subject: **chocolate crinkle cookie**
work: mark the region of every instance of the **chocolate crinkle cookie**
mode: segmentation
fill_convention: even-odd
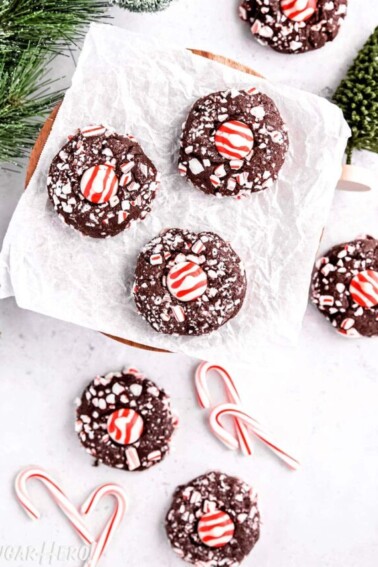
[[[369,337],[378,335],[378,241],[369,235],[334,247],[324,256],[317,261],[314,269],[311,290],[311,300],[339,333],[347,337]]]
[[[285,53],[300,53],[320,48],[337,36],[341,24],[346,15],[347,9],[347,0],[244,0],[240,7],[240,17],[251,26],[251,31],[259,43],[270,46],[277,51]]]
[[[51,164],[47,180],[48,194],[55,210],[63,221],[83,234],[96,238],[102,238],[114,236],[130,226],[133,221],[144,219],[151,209],[151,203],[154,198],[159,185],[159,178],[156,168],[133,137],[117,134],[113,129],[102,126],[91,126],[77,131],[68,141],[54,158]]]
[[[252,550],[259,538],[260,532],[260,516],[257,504],[257,496],[253,489],[246,483],[239,479],[219,472],[211,472],[195,479],[186,485],[180,486],[175,491],[170,509],[166,517],[166,531],[173,549],[182,559],[199,567],[237,567],[241,562]]]
[[[157,331],[161,333],[183,335],[203,335],[218,329],[238,313],[245,298],[247,282],[244,268],[239,257],[230,245],[217,235],[211,232],[196,233],[175,228],[166,230],[147,244],[140,254],[137,262],[133,292],[137,309],[144,319]]]
[[[160,462],[168,452],[172,435],[178,419],[172,414],[169,397],[151,381],[134,369],[96,377],[86,388],[77,404],[76,430],[82,444],[91,455],[99,462],[115,468],[131,471],[147,469]]]
[[[275,104],[268,96],[252,87],[248,90],[238,90],[234,89],[210,94],[198,100],[193,106],[183,127],[179,161],[179,173],[203,192],[217,196],[247,196],[254,192],[262,191],[272,186],[285,160],[285,156],[288,149],[288,140],[287,129]]]

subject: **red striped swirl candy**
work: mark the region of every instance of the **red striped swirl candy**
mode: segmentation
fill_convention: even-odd
[[[234,524],[229,515],[222,511],[216,510],[202,516],[198,524],[198,534],[201,540],[206,546],[216,548],[224,547],[232,538],[234,534],[235,528]]]
[[[122,445],[127,445],[132,444],[139,440],[143,432],[144,424],[142,417],[135,411],[131,409],[121,409],[112,413],[109,417],[107,424],[107,428],[109,435],[112,439],[114,441]]]
[[[197,299],[207,290],[207,276],[201,267],[196,263],[189,261],[183,261],[174,265],[169,272],[167,279],[167,286],[170,293],[178,300],[186,302],[192,301]]]
[[[234,120],[223,123],[218,129],[215,135],[215,144],[218,151],[222,157],[231,160],[239,160],[244,158],[252,151],[254,140],[252,130],[247,125],[242,122]]]
[[[313,15],[317,8],[317,0],[281,0],[281,9],[284,15],[289,19],[298,22],[306,21]]]
[[[118,179],[112,166],[104,164],[96,165],[86,170],[81,178],[80,187],[81,192],[86,199],[93,203],[99,204],[108,202],[112,197],[116,195],[118,188]]]
[[[359,305],[365,308],[371,308],[378,305],[378,272],[371,270],[365,270],[354,276],[350,284],[349,291],[354,301]]]

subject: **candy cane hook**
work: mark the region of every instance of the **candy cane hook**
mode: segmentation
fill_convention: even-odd
[[[207,409],[212,407],[210,392],[208,384],[208,375],[211,370],[215,371],[221,378],[229,402],[237,405],[241,405],[241,400],[235,384],[231,376],[223,367],[203,361],[198,366],[195,373],[195,382],[197,398],[201,407]],[[246,425],[236,418],[234,422],[237,436],[237,440],[233,435],[229,435],[224,442],[230,449],[234,450],[240,448],[245,455],[252,455],[252,439],[249,431]]]
[[[64,512],[68,519],[85,543],[92,544],[95,539],[88,530],[75,506],[71,503],[67,497],[57,484],[45,470],[34,467],[29,467],[18,474],[15,481],[15,489],[17,498],[27,514],[32,519],[39,519],[40,515],[39,511],[34,505],[29,496],[26,485],[29,480],[33,479],[37,479],[45,486],[60,509]]]
[[[81,513],[84,515],[88,515],[93,508],[97,506],[98,502],[104,497],[109,495],[115,497],[116,505],[114,511],[100,535],[92,545],[90,555],[84,567],[95,567],[108,546],[115,532],[118,528],[122,520],[126,510],[126,496],[124,490],[118,485],[108,483],[96,488],[81,507]]]
[[[223,442],[228,445],[231,440],[232,436],[224,427],[221,422],[222,418],[226,416],[230,416],[245,423],[250,430],[263,442],[280,458],[291,468],[295,470],[299,468],[300,464],[296,459],[291,456],[285,451],[279,447],[277,443],[272,438],[270,433],[264,429],[260,423],[251,416],[242,410],[241,410],[239,406],[234,404],[223,404],[213,409],[211,413],[209,419],[210,426],[216,436]]]

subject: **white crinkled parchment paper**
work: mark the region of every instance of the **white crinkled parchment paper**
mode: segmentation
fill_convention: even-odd
[[[94,24],[88,33],[70,89],[67,93],[35,173],[12,218],[0,258],[0,298],[13,294],[21,307],[149,345],[221,362],[230,358],[247,361],[276,344],[293,343],[297,338],[306,306],[312,266],[340,172],[342,157],[349,131],[339,109],[322,98],[256,78],[174,47],[162,45],[161,41],[150,41],[115,27]],[[211,230],[230,241],[245,263],[248,280],[248,291],[244,306],[237,317],[213,334],[201,337],[174,337],[157,334],[137,313],[131,295],[134,269],[138,253],[144,244],[166,227],[180,227],[196,231]],[[196,98],[217,90],[249,87],[253,85],[272,97],[288,126],[290,149],[277,183],[271,188],[242,200],[220,199],[207,195],[192,187],[176,173],[180,128]],[[132,133],[161,172],[162,185],[148,218],[113,239],[97,240],[85,237],[63,224],[47,200],[46,177],[50,162],[75,128],[104,122],[122,133]]]

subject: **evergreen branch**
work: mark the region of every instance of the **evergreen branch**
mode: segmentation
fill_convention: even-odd
[[[12,53],[37,45],[49,50],[60,51],[69,43],[75,42],[82,37],[83,28],[93,20],[102,18],[108,2],[96,0],[59,0],[58,4],[55,0],[0,0],[0,53],[8,52]]]
[[[378,27],[377,27],[359,53],[334,94],[333,100],[342,110],[353,134],[348,142],[347,153],[347,163],[351,162],[352,153],[354,149],[378,152]]]
[[[10,162],[26,156],[28,150],[33,144],[41,124],[41,120],[63,96],[62,92],[47,93],[53,82],[46,77],[49,71],[46,67],[46,63],[39,48],[32,48],[23,54],[15,65],[10,65],[9,60],[12,56],[3,57],[0,68],[0,162]]]
[[[17,160],[26,156],[29,149],[33,145],[44,117],[63,96],[62,91],[50,92],[54,81],[49,79],[46,67],[54,54],[62,52],[83,36],[85,27],[89,22],[102,18],[108,2],[97,0],[26,0],[0,0],[0,163],[12,161],[17,164]]]

